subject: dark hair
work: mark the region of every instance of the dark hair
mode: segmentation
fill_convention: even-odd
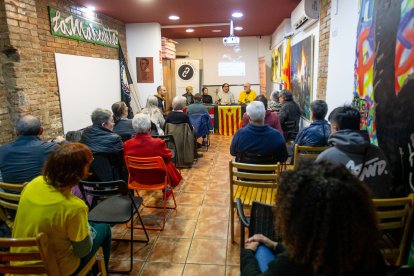
[[[378,249],[377,240],[379,236],[374,208],[369,192],[365,185],[354,176],[342,165],[336,165],[325,162],[315,164],[310,162],[302,162],[295,171],[282,172],[280,185],[278,190],[275,221],[277,221],[277,229],[282,238],[287,254],[298,263],[312,266],[315,275],[347,275],[356,268],[372,269],[378,257]]]
[[[330,114],[328,118],[329,122],[334,123],[340,131],[341,130],[349,129],[352,130],[359,130],[360,128],[360,122],[361,116],[358,110],[350,106],[345,105],[345,106],[335,108]]]
[[[26,136],[35,135],[39,135],[41,130],[41,124],[39,118],[36,117],[31,115],[26,115],[19,118],[16,123],[16,130],[18,131],[19,135]]]
[[[124,112],[126,108],[127,107],[125,102],[121,101],[114,103],[111,108],[113,113],[114,122],[116,123],[121,119]]]
[[[157,92],[160,92],[163,85],[159,85],[157,88]]]
[[[268,108],[268,103],[267,99],[264,95],[260,95],[256,97],[255,100],[256,101],[261,101],[264,105],[266,111]]]
[[[292,93],[290,91],[286,90],[282,90],[279,95],[279,97],[282,96],[285,100],[286,101],[292,101],[293,99]]]
[[[202,97],[200,93],[196,93],[193,98],[195,102],[201,102]]]
[[[65,189],[63,188],[74,186],[78,184],[79,180],[86,178],[88,175],[88,169],[93,159],[92,151],[85,145],[80,143],[72,143],[68,142],[56,148],[49,156],[43,168],[42,174],[46,182],[50,185],[58,189]]]
[[[311,103],[311,110],[316,120],[323,120],[325,117],[327,113],[328,109],[328,107],[325,101],[321,100],[316,100]]]
[[[203,87],[202,90],[203,94],[205,90],[209,88],[206,87]]]
[[[222,88],[224,88],[224,86],[227,86],[225,85],[229,86],[229,84],[227,83],[223,83]]]

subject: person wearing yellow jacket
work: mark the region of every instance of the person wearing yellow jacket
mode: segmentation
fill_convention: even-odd
[[[242,91],[241,92],[238,99],[239,104],[247,104],[255,100],[256,96],[256,92],[250,88],[250,83],[246,82],[243,87],[244,87],[244,90]]]

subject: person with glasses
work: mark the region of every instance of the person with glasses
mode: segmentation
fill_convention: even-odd
[[[229,91],[229,85],[228,83],[224,83],[222,86],[222,91],[221,91],[217,94],[218,98],[218,99],[216,102],[217,104],[224,105],[234,104],[235,102],[235,98],[232,92]]]
[[[244,87],[244,90],[242,91],[241,92],[238,99],[239,104],[247,104],[255,100],[256,96],[256,92],[250,88],[250,83],[246,82],[243,87]]]

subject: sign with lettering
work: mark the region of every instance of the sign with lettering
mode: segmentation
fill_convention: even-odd
[[[111,47],[118,48],[119,35],[117,31],[98,23],[94,22],[82,17],[59,10],[53,7],[49,6],[49,13],[52,35],[69,38],[82,41]]]

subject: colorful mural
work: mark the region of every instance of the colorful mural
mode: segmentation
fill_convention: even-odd
[[[414,191],[414,61],[414,0],[360,0],[360,13],[357,34],[355,70],[354,106],[360,110],[363,118],[362,127],[367,130],[373,143],[378,144],[385,153],[389,161],[395,179],[394,190],[397,194],[407,194]]]
[[[304,116],[310,121],[310,105],[312,94],[312,90],[313,84],[312,80],[313,48],[313,36],[310,36],[296,44],[291,47],[291,89],[293,96],[295,100],[299,105],[304,113]]]
[[[278,47],[273,49],[272,52],[272,82],[281,83],[282,81],[282,59],[283,55],[282,53],[283,49],[282,44]]]

